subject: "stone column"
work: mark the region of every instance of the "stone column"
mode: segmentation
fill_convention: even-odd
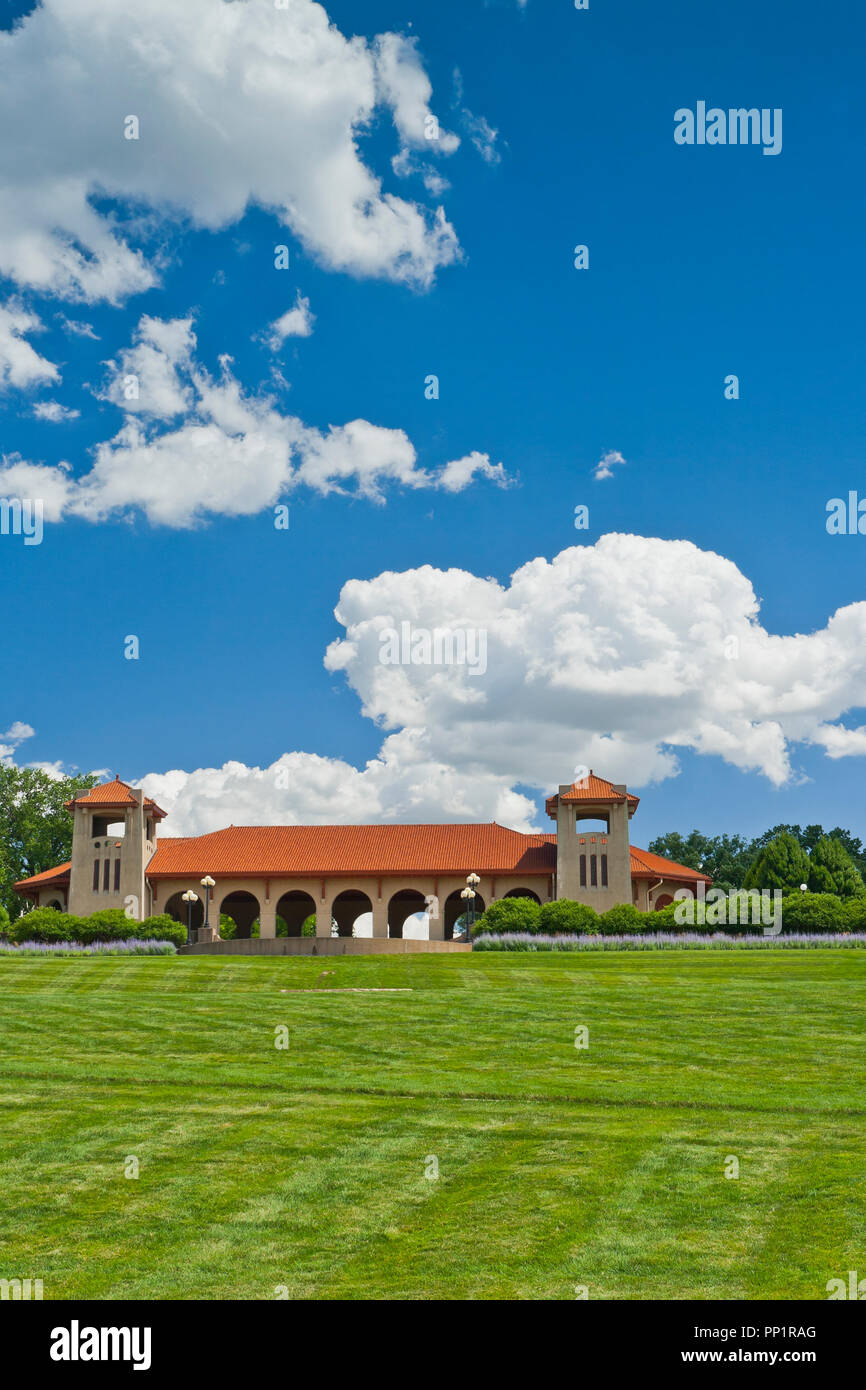
[[[386,939],[388,935],[388,905],[386,897],[380,898],[372,897],[372,914],[373,918],[372,929],[373,938]]]
[[[276,938],[276,900],[272,894],[270,900],[265,900],[263,893],[260,902],[260,912],[259,916],[260,928],[260,938]]]

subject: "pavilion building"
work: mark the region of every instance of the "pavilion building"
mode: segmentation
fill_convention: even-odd
[[[150,797],[116,778],[67,802],[73,820],[72,861],[16,883],[16,891],[33,902],[83,916],[108,907],[122,907],[134,921],[165,911],[186,925],[189,907],[182,894],[196,892],[191,921],[200,942],[216,941],[221,914],[236,922],[236,937],[249,937],[256,921],[261,939],[276,937],[279,917],[284,935],[300,936],[303,922],[314,915],[318,937],[363,935],[381,939],[423,936],[432,941],[451,941],[469,900],[461,896],[471,875],[475,916],[497,899],[522,895],[543,903],[559,898],[575,899],[603,911],[617,903],[632,903],[644,912],[669,904],[678,889],[697,894],[699,884],[710,885],[707,875],[630,845],[629,825],[639,800],[624,787],[590,773],[579,782],[563,785],[545,803],[556,832],[548,834],[522,833],[494,823],[238,826],[192,837],[168,837],[156,834],[165,814]]]

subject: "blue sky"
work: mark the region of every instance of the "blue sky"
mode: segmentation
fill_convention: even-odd
[[[24,336],[61,378],[7,386],[0,397],[4,456],[87,475],[95,446],[115,439],[124,422],[110,383],[143,318],[193,319],[198,367],[217,380],[223,353],[241,390],[320,432],[356,419],[407,435],[430,474],[478,450],[508,478],[478,476],[462,490],[384,485],[384,503],[291,484],[272,499],[290,505],[290,530],[274,530],[273,502],[251,515],[209,513],[194,524],[158,525],[134,504],[90,521],[72,511],[47,525],[40,547],[0,536],[0,561],[12,631],[5,684],[6,722],[33,726],[14,757],[136,777],[238,764],[264,770],[292,751],[362,767],[401,723],[402,696],[378,698],[381,724],[361,713],[371,674],[323,666],[326,647],[346,634],[333,612],[345,583],[433,565],[505,583],[522,564],[616,532],[682,542],[726,558],[754,587],[765,632],[786,637],[823,629],[836,609],[863,600],[864,537],[826,534],[826,501],[865,486],[863,442],[861,89],[866,31],[855,4],[646,4],[596,0],[582,13],[563,0],[416,5],[329,2],[326,13],[342,35],[414,37],[417,67],[431,82],[430,108],[461,147],[434,162],[450,187],[434,194],[390,166],[399,142],[387,104],[356,134],[358,157],[389,193],[429,213],[441,204],[461,257],[436,267],[428,287],[403,283],[384,254],[374,274],[333,266],[333,244],[302,235],[275,212],[255,205],[214,231],[156,200],[141,199],[124,237],[155,269],[153,287],[107,299],[30,282],[0,241],[0,302],[23,306],[42,326]],[[595,770],[632,781],[644,800],[633,833],[639,844],[666,829],[755,832],[782,820],[843,823],[866,837],[862,751],[834,758],[786,727],[790,775],[773,781],[759,755],[750,767],[672,738],[662,742],[680,775],[659,777],[652,758]],[[539,699],[538,727],[521,715],[523,754],[514,757],[508,677],[489,694],[489,725],[475,764],[465,736],[447,742],[447,707],[425,687],[423,720],[439,720],[434,759],[456,769],[462,794],[440,806],[508,817],[507,786],[537,802],[552,786],[551,748],[562,747],[561,781],[582,758],[598,707],[573,677],[573,731]],[[679,147],[672,140],[675,109],[707,104],[783,109],[784,149]],[[263,818],[342,819],[339,776],[320,796],[262,797]],[[834,697],[816,693],[814,719],[859,727],[866,686],[857,670]],[[403,775],[380,785],[368,818],[435,819],[436,801],[406,799]],[[271,351],[261,334],[301,296],[310,303],[314,330]],[[791,658],[798,682],[822,686],[814,643]],[[628,739],[656,746],[659,723],[641,724],[639,678]],[[52,400],[81,413],[63,424],[33,418],[33,403]],[[130,218],[130,203],[115,193],[92,193],[100,215]],[[221,822],[256,818],[227,785]],[[202,826],[188,804],[201,782],[182,787],[176,824]],[[86,0],[52,0],[45,29],[67,8],[80,21]],[[290,123],[274,140],[296,153],[309,133]],[[605,450],[625,457],[604,482],[592,475]],[[526,771],[534,739],[546,746],[536,785]],[[226,111],[242,109],[236,73],[226,73]],[[574,531],[576,504],[590,506],[590,530]],[[88,323],[97,337],[70,335],[62,318]],[[274,270],[275,244],[290,246],[290,269]],[[589,245],[590,269],[573,269],[575,244]],[[125,635],[140,637],[140,660],[123,659]],[[763,650],[770,684],[779,677],[771,641]],[[33,61],[7,41],[0,63]],[[440,377],[440,399],[424,399],[427,373]],[[723,398],[727,374],[739,376],[740,400]],[[731,664],[707,667],[706,683],[723,681]],[[161,32],[159,0],[148,0],[155,34]],[[548,613],[540,596],[534,619],[543,630]],[[34,7],[8,5],[8,21]]]

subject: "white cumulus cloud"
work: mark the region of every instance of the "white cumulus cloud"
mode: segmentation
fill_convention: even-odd
[[[59,382],[60,374],[56,366],[38,354],[23,335],[40,331],[42,326],[38,317],[15,301],[11,301],[4,305],[0,305],[0,390],[7,387],[24,388],[47,381]]]
[[[119,302],[158,283],[159,257],[135,242],[141,208],[212,232],[238,222],[252,204],[273,212],[324,266],[358,275],[384,277],[422,287],[460,254],[457,236],[441,208],[431,209],[390,194],[362,157],[360,141],[381,111],[391,114],[400,148],[436,145],[438,154],[451,154],[458,142],[444,131],[438,142],[425,140],[432,91],[415,44],[397,34],[345,37],[315,0],[293,0],[285,9],[265,0],[140,0],[132,5],[105,4],[105,0],[44,0],[13,29],[0,34],[0,127],[16,134],[0,144],[0,172],[5,194],[0,212],[0,272],[22,286],[74,300]]]
[[[716,757],[781,787],[798,779],[791,755],[800,744],[823,747],[830,758],[866,754],[866,727],[846,728],[845,714],[866,705],[866,601],[841,608],[813,634],[773,635],[760,622],[758,600],[749,581],[731,561],[687,542],[615,534],[521,566],[506,585],[459,570],[420,569],[345,583],[335,612],[346,634],[327,649],[325,666],[344,675],[362,702],[363,713],[385,730],[380,752],[362,767],[300,750],[285,752],[264,768],[229,760],[223,766],[133,775],[171,816],[165,833],[196,834],[234,824],[496,820],[520,830],[533,829],[535,806],[518,787],[550,793],[581,763],[636,789],[677,774],[679,749]],[[383,634],[406,623],[412,631],[483,632],[485,658],[480,676],[456,664],[383,664]],[[1,739],[6,751],[32,731],[19,724]]]
[[[138,509],[154,524],[188,528],[210,516],[250,516],[276,503],[282,494],[301,485],[321,494],[353,494],[381,504],[388,486],[441,487],[452,493],[464,489],[477,474],[504,485],[505,470],[480,452],[445,464],[437,473],[419,467],[415,446],[403,430],[379,426],[362,419],[321,430],[280,412],[272,397],[247,394],[233,373],[230,357],[220,358],[220,375],[212,376],[195,358],[196,340],[191,318],[164,321],[143,315],[131,346],[109,364],[109,378],[102,396],[124,410],[124,423],[113,437],[96,445],[91,471],[74,478],[67,463],[54,468],[7,456],[0,467],[0,489],[9,495],[44,498],[46,520],[72,514],[96,523]]]

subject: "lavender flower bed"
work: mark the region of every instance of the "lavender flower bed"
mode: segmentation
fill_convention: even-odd
[[[546,935],[521,932],[505,934],[488,934],[478,937],[473,943],[473,951],[618,951],[830,949],[866,949],[866,933],[831,935],[793,933],[772,937],[755,934],[736,936],[723,933],[652,933],[629,935]]]
[[[16,945],[0,941],[0,956],[29,956],[33,957],[48,956],[159,955],[177,954],[173,943],[153,940],[141,940],[132,938],[124,941],[100,942],[85,944],[66,942],[43,943],[35,942],[26,942]]]

